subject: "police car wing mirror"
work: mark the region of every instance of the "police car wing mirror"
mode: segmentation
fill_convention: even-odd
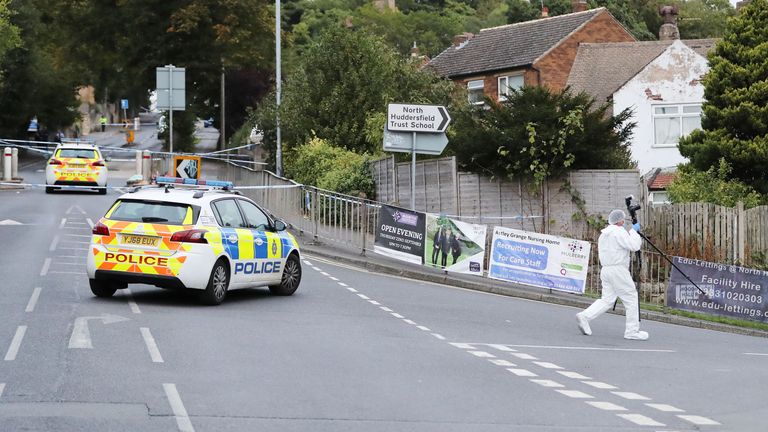
[[[287,228],[286,224],[282,221],[278,219],[277,218],[274,223],[275,230],[279,232],[279,231],[283,231]]]

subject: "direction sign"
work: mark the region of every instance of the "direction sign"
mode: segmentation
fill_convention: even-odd
[[[416,154],[441,155],[446,146],[448,141],[446,133],[420,133],[416,134],[416,145],[414,150],[413,143],[414,133],[410,132],[402,132],[390,131],[385,128],[384,132],[383,149],[386,151],[401,152],[405,152],[409,153],[415,150]]]
[[[441,106],[404,104],[388,104],[387,129],[391,131],[416,132],[444,132],[449,124],[451,119],[445,107]]]
[[[185,110],[185,68],[172,66],[157,67],[156,72],[157,108],[161,110]]]

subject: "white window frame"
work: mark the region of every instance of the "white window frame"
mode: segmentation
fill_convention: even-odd
[[[483,97],[479,102],[473,102],[469,94],[468,93],[468,100],[470,104],[475,105],[484,105],[484,98],[485,94],[484,89],[484,79],[478,79],[474,80],[467,80],[467,90],[470,94],[472,90],[481,90]]]
[[[509,90],[509,78],[523,78],[523,84],[515,89],[524,87],[524,74],[511,74],[509,75],[499,76],[497,80],[498,90],[498,101],[506,101]]]
[[[697,118],[701,119],[702,115],[701,106],[702,108],[702,103],[682,103],[678,104],[655,104],[651,106],[652,111],[653,139],[652,147],[657,148],[670,148],[677,147],[678,143],[657,143],[656,124],[656,119],[665,118],[672,119],[677,118],[680,135],[680,139],[688,135],[684,133],[683,122],[684,118]],[[675,107],[678,109],[676,113],[668,114],[656,114],[656,108]],[[693,107],[691,106],[700,108],[698,113],[684,113],[686,107]]]

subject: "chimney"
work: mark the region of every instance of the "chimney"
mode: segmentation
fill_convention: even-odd
[[[679,11],[677,6],[659,6],[658,9],[659,13],[663,18],[664,22],[660,28],[659,33],[659,40],[666,41],[680,39],[680,34],[677,25],[677,16]]]
[[[544,6],[541,10],[541,17],[544,18],[549,17],[549,11],[548,7]]]
[[[589,7],[586,0],[571,0],[572,11],[573,13],[586,11],[590,8]]]
[[[453,46],[458,49],[464,46],[474,35],[473,33],[461,33],[463,34],[455,35],[453,38],[452,43],[453,41]]]
[[[411,47],[410,54],[411,58],[418,58],[420,54],[420,51],[417,45],[415,40],[413,43],[412,49]]]

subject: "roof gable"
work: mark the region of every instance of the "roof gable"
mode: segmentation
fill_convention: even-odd
[[[594,97],[598,103],[603,103],[617,91],[641,72],[651,63],[671,47],[674,41],[647,41],[649,42],[593,43],[585,43],[580,45],[567,83],[575,93],[583,91]],[[684,40],[680,41],[692,50],[706,58],[708,51],[713,49],[716,39],[701,39],[699,40]]]
[[[511,69],[529,65],[575,31],[607,10],[603,8],[596,9],[491,28],[484,29],[459,48],[452,46],[445,50],[433,59],[429,64],[438,74],[449,77],[471,75],[496,70]]]

